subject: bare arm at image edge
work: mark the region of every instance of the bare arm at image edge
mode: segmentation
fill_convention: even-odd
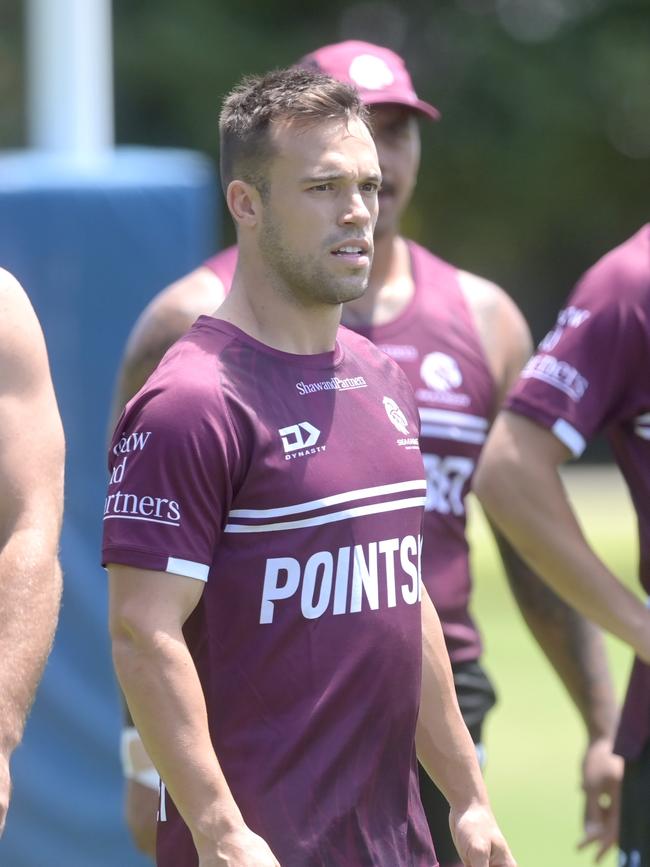
[[[201,266],[160,292],[147,306],[134,325],[128,338],[118,373],[109,427],[112,432],[123,408],[145,383],[166,352],[192,325],[200,315],[213,313],[224,299],[224,288],[219,278],[207,267]]]
[[[585,616],[632,646],[644,661],[650,662],[650,614],[642,602],[613,575],[588,544],[571,507],[559,474],[559,467],[570,455],[569,450],[550,431],[522,416],[504,410],[497,419],[482,454],[475,478],[475,490],[490,517],[533,569],[563,598]]]
[[[618,712],[603,639],[599,629],[557,595],[517,553],[508,540],[491,521],[491,526],[501,557],[510,588],[529,629],[563,684],[583,720],[587,736],[587,744],[582,763],[582,783],[585,794],[583,845],[599,841],[598,857],[602,856],[616,841],[618,834],[618,803],[623,767],[623,761],[612,752]],[[496,408],[502,403],[532,352],[532,342],[526,322],[515,304],[500,288],[480,278],[461,272],[461,282],[474,317],[496,386]]]
[[[12,752],[21,740],[26,719],[50,649],[57,621],[61,594],[61,575],[58,560],[58,549],[63,503],[64,440],[61,422],[52,385],[43,335],[29,300],[17,282],[6,271],[0,272],[0,539],[0,833],[4,825],[10,792],[9,763]]]
[[[456,696],[450,664],[438,616],[424,586],[422,596],[423,661],[421,703],[416,738],[418,757],[422,765],[450,804],[450,825],[455,845],[465,867],[516,867],[516,863],[491,811],[474,744],[461,716]]]

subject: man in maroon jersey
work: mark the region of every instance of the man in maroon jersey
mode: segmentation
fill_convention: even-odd
[[[39,322],[23,289],[12,275],[0,268],[0,641],[0,836],[4,828],[11,790],[10,761],[14,750],[21,741],[26,719],[50,649],[57,622],[62,585],[58,551],[63,505],[64,435],[51,379],[46,348]]]
[[[650,614],[638,599],[617,580],[585,540],[568,501],[557,469],[563,462],[582,453],[588,440],[601,431],[606,433],[615,458],[625,478],[638,518],[640,554],[640,579],[646,594],[650,589],[650,223],[592,267],[578,283],[551,332],[542,341],[535,356],[527,364],[496,422],[482,456],[476,483],[477,492],[493,518],[541,576],[582,613],[630,644],[637,654],[616,742],[616,751],[626,759],[622,794],[620,842],[622,867],[650,867],[650,817],[648,805],[650,777]]]
[[[366,42],[349,41],[319,49],[301,61],[357,87],[364,102],[370,106],[383,179],[375,238],[375,254],[366,295],[344,305],[344,323],[370,338],[403,367],[416,393],[422,422],[422,445],[428,482],[424,529],[423,578],[441,619],[461,710],[479,751],[484,717],[494,703],[494,691],[480,664],[481,640],[469,611],[471,588],[468,546],[465,535],[465,502],[477,458],[499,404],[532,350],[524,319],[507,295],[494,284],[456,268],[399,235],[399,221],[415,187],[420,154],[418,118],[438,119],[437,109],[418,98],[403,60],[392,51]],[[621,772],[620,763],[610,758],[616,711],[598,632],[544,587],[499,537],[507,574],[527,622],[558,672],[585,721],[589,743],[583,767],[587,800],[586,817],[591,827],[601,819],[599,794],[614,791]],[[116,402],[120,407],[140,388],[170,344],[185,332],[197,316],[217,307],[230,285],[237,261],[237,250],[232,246],[157,296],[140,318],[130,338],[119,382]],[[141,749],[136,730],[130,726],[124,730],[123,752],[127,786],[127,818],[137,843],[146,851],[153,850],[153,794],[144,787],[148,783],[156,787],[156,776]],[[447,802],[425,773],[420,775],[422,797],[442,867],[454,867],[460,863],[449,831]]]
[[[318,72],[296,68],[247,79],[225,99],[220,121],[222,183],[237,230],[239,257],[230,292],[213,316],[203,316],[171,350],[120,417],[110,449],[110,483],[104,511],[103,560],[110,573],[111,626],[115,667],[142,740],[162,776],[156,862],[164,867],[299,867],[370,864],[380,867],[437,867],[436,858],[418,792],[415,734],[422,763],[434,777],[451,805],[450,822],[464,864],[473,867],[515,867],[492,815],[472,743],[458,708],[442,632],[425,590],[420,600],[421,523],[426,487],[418,443],[419,411],[400,368],[364,338],[339,326],[342,302],[360,297],[368,285],[381,175],[364,107],[353,89]]]

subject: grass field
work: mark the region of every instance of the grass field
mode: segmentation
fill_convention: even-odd
[[[485,739],[488,751],[487,780],[495,811],[521,867],[585,867],[593,861],[593,854],[575,851],[581,832],[582,794],[579,787],[579,767],[585,743],[584,726],[558,679],[528,632],[510,595],[491,536],[478,506],[473,502],[470,522],[476,590],[473,610],[483,632],[486,650],[485,663],[501,697],[487,724]],[[572,467],[566,472],[566,483],[589,540],[612,569],[636,588],[637,560],[636,524],[627,493],[616,471],[608,467]],[[621,700],[633,654],[617,639],[608,639],[607,647],[619,698]],[[616,857],[613,852],[601,863],[607,867],[615,867]]]

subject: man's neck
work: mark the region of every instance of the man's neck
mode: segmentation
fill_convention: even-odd
[[[222,304],[213,315],[231,323],[255,339],[274,349],[300,355],[311,355],[333,351],[336,343],[336,335],[341,317],[341,304],[306,307],[290,301],[280,293],[273,291],[264,272],[244,266],[240,257],[230,290]]]
[[[375,240],[375,250],[368,288],[362,297],[345,304],[343,310],[343,323],[351,328],[385,324],[393,320],[403,311],[410,301],[414,292],[409,251],[405,240],[396,234],[390,234]]]

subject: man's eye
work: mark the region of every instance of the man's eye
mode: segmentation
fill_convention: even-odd
[[[328,182],[329,183],[324,183],[312,186],[310,189],[317,192],[322,191],[326,191],[332,189],[332,184]]]
[[[363,192],[374,193],[379,192],[381,186],[375,182],[368,182],[361,185],[361,189]]]

